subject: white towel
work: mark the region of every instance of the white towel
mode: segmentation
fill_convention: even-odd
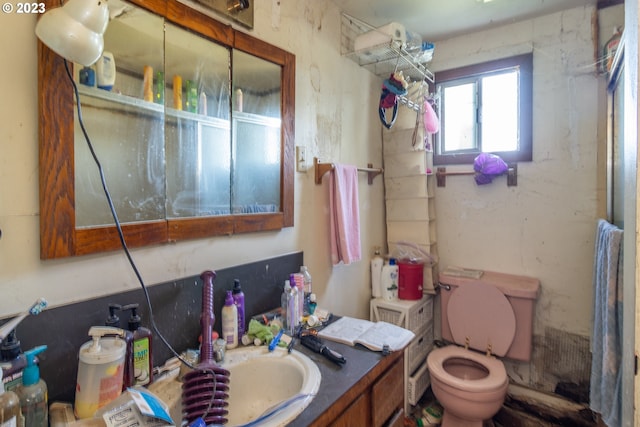
[[[348,264],[361,260],[358,190],[358,184],[357,167],[336,164],[330,174],[329,196],[330,202],[330,230],[332,262],[334,266],[340,263]]]
[[[590,405],[591,409],[601,414],[604,422],[611,427],[620,425],[622,383],[621,379],[622,331],[622,257],[621,247],[623,231],[617,227],[601,219],[598,222],[596,238],[593,280],[594,294],[593,331],[591,344],[592,360],[590,391]]]

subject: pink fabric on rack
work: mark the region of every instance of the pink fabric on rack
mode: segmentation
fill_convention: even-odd
[[[329,196],[330,200],[330,229],[332,262],[334,266],[340,263],[349,264],[361,259],[360,229],[359,220],[358,185],[357,167],[353,166],[335,164],[330,174]]]

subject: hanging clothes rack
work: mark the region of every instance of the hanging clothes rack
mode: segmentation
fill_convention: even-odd
[[[328,172],[334,169],[334,163],[323,163],[319,161],[317,157],[314,157],[314,161],[315,183],[319,186],[322,182],[322,177]],[[368,175],[368,184],[371,185],[373,184],[373,179],[384,172],[384,169],[380,168],[373,168],[373,164],[368,163],[366,168],[357,168],[358,171],[362,172],[366,172]]]

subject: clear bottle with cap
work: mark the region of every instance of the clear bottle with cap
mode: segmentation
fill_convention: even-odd
[[[17,394],[10,390],[6,390],[2,381],[3,377],[0,369],[0,426],[5,427],[15,427],[23,425],[21,411],[20,400]]]
[[[122,306],[123,311],[131,310],[131,314],[128,320],[127,329],[133,333],[133,358],[135,385],[147,385],[153,381],[152,334],[151,330],[145,327],[141,326],[141,318],[137,312],[139,304],[135,303]]]
[[[228,290],[226,294],[225,304],[221,311],[222,321],[222,335],[228,349],[232,349],[238,346],[238,323],[237,308],[234,302],[232,291]]]
[[[300,266],[300,272],[303,276],[303,281],[304,285],[303,296],[304,299],[303,304],[303,316],[310,314],[309,309],[309,298],[312,292],[312,278],[310,273],[308,270],[307,266]]]
[[[39,346],[25,352],[25,356],[27,360],[27,365],[23,372],[22,380],[22,384],[16,388],[15,392],[20,401],[21,412],[24,418],[24,425],[27,427],[48,427],[48,392],[46,383],[40,376],[39,366],[36,362],[36,356],[46,350],[48,346]]]

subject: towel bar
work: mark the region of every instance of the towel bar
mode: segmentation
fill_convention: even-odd
[[[315,183],[318,185],[322,183],[322,177],[328,172],[334,169],[334,163],[323,163],[319,162],[318,158],[314,156],[314,158]],[[374,178],[378,175],[383,173],[385,169],[379,168],[373,168],[371,163],[369,163],[366,168],[357,168],[357,170],[363,172],[367,172],[368,176],[368,184],[372,185]]]
[[[447,172],[445,167],[438,167],[436,170],[436,178],[438,187],[445,187],[446,183],[446,176],[463,175],[474,175],[477,173],[474,171]],[[507,186],[517,186],[517,164],[508,164],[508,169],[505,175],[507,176]]]

